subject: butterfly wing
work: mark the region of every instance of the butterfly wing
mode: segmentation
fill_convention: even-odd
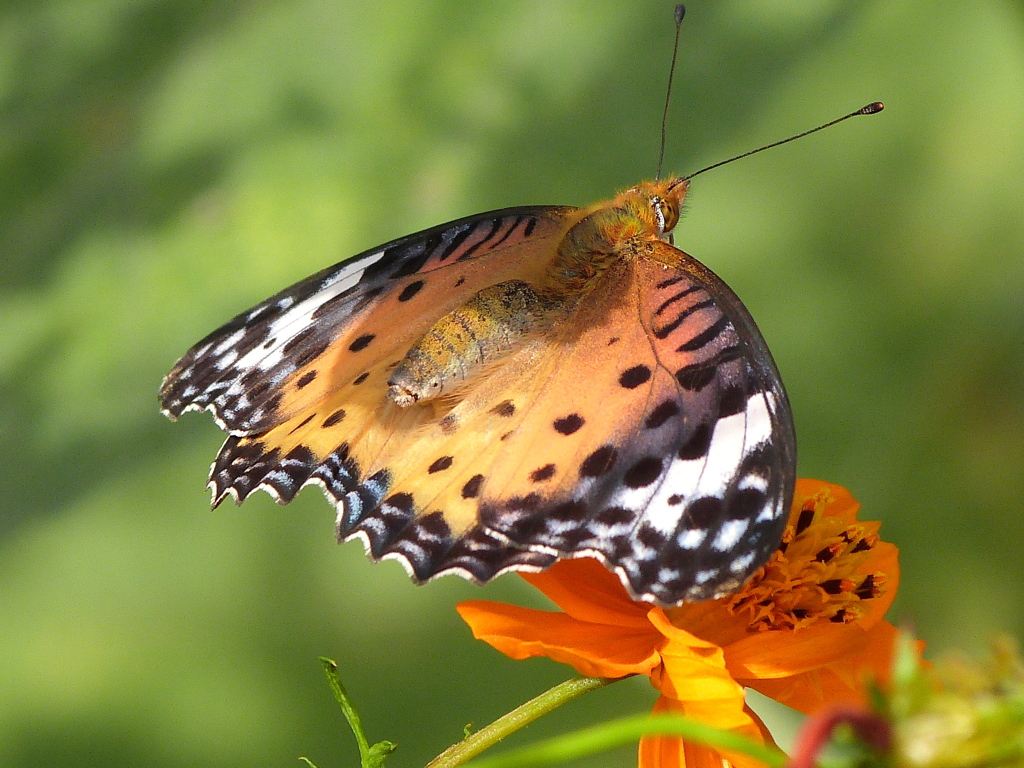
[[[535,206],[507,209],[471,216],[404,237],[357,255],[289,287],[239,315],[196,344],[175,365],[160,387],[160,399],[165,413],[173,419],[190,410],[211,410],[220,426],[235,436],[257,434],[312,408],[333,389],[371,369],[390,354],[399,355],[438,318],[505,274],[529,274],[538,254],[557,243],[572,207]]]
[[[261,483],[293,493],[303,482],[318,482],[339,507],[338,537],[363,539],[372,558],[398,558],[418,581],[453,572],[481,582],[509,569],[540,569],[562,557],[597,556],[617,571],[634,596],[664,604],[706,599],[736,590],[778,547],[794,485],[795,440],[788,402],[771,355],[747,311],[724,283],[692,258],[659,241],[646,259],[624,260],[607,271],[588,299],[560,323],[554,335],[533,339],[455,398],[401,410],[384,400],[386,372],[373,375],[364,388],[338,388],[308,413],[299,413],[264,434],[229,438],[212,471],[215,494],[243,496]]]
[[[579,335],[562,349],[541,392],[519,426],[518,456],[502,456],[481,491],[481,523],[521,547],[547,550],[558,556],[596,555],[619,573],[635,597],[668,605],[717,597],[736,590],[777,549],[789,512],[795,480],[795,435],[788,400],[775,365],[760,332],[734,293],[704,265],[666,244],[656,246],[662,259],[639,260],[608,276],[603,306],[594,302],[575,319]]]

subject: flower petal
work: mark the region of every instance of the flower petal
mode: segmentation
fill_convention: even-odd
[[[828,664],[840,661],[852,654],[861,652],[868,645],[868,632],[854,624],[837,624],[825,622],[798,630],[770,631],[753,634],[726,647],[725,654],[729,671],[736,679],[770,679],[788,677],[821,668]]]
[[[810,716],[828,706],[843,703],[867,705],[865,682],[874,680],[884,685],[888,682],[892,660],[893,646],[898,631],[889,622],[883,621],[865,633],[865,642],[859,652],[817,669],[787,677],[773,679],[743,680],[744,684],[777,701]]]
[[[798,510],[802,507],[805,501],[817,496],[826,502],[825,513],[830,516],[839,518],[848,524],[854,523],[861,505],[846,488],[838,485],[810,478],[802,478],[797,480],[794,494],[793,509]]]
[[[524,608],[488,601],[466,601],[455,607],[473,631],[474,636],[514,659],[543,656],[572,666],[583,675],[616,678],[632,674],[647,674],[660,663],[658,648],[665,640],[648,625],[642,630],[628,631],[618,627],[581,621],[565,614]]]
[[[666,636],[667,642],[661,649],[662,666],[651,673],[652,682],[665,696],[684,703],[689,714],[707,724],[726,729],[731,729],[751,725],[751,719],[744,711],[744,691],[727,670],[723,649],[671,624],[661,608],[653,608],[649,615],[651,623]]]
[[[638,768],[707,768],[727,768],[731,765],[737,768],[764,768],[761,762],[749,756],[735,753],[722,753],[710,747],[685,741],[677,736],[645,736],[640,741],[638,752]],[[663,696],[656,702],[651,715],[666,714],[675,714],[702,720],[690,705]],[[770,737],[766,740],[761,737],[767,731],[751,711],[747,710],[750,716],[744,726],[735,730],[754,741],[774,745]]]
[[[695,763],[687,764],[683,739],[677,736],[665,735],[653,735],[640,738],[638,750],[638,768],[693,768],[698,761],[695,754]],[[652,715],[661,714],[682,714],[682,708],[679,702],[661,696],[652,708]],[[718,754],[705,747],[696,747],[710,753],[713,758]],[[722,768],[720,758],[715,768]]]
[[[647,626],[646,614],[651,605],[632,601],[618,577],[593,558],[579,558],[558,562],[546,571],[536,573],[520,572],[521,577],[544,594],[570,616],[584,621],[617,626]]]

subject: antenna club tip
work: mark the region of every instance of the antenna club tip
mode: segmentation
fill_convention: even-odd
[[[684,18],[686,10],[684,4],[681,3],[676,5],[674,13],[675,17],[675,21],[677,25],[681,24]]]
[[[864,107],[857,112],[863,115],[874,114],[883,111],[885,105],[879,101],[878,102],[874,102]]]

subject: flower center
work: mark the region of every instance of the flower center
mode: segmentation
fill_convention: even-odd
[[[779,548],[764,567],[738,592],[725,600],[729,612],[747,620],[750,631],[802,628],[821,620],[839,623],[857,622],[865,610],[864,601],[876,598],[885,593],[887,574],[869,571],[872,550],[879,541],[877,521],[849,524],[825,512],[831,500],[827,489],[806,500],[800,510],[792,515]]]

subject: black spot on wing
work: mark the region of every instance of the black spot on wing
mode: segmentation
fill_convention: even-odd
[[[363,334],[358,337],[349,344],[348,351],[356,352],[360,351],[368,347],[372,343],[375,338],[375,334]]]
[[[707,455],[711,440],[712,435],[712,431],[708,423],[705,422],[698,425],[689,438],[680,448],[678,452],[678,457],[682,460],[694,460],[702,458]]]
[[[523,496],[516,496],[509,498],[505,504],[506,508],[512,510],[519,512],[537,510],[542,502],[542,498],[540,494],[532,492]]]
[[[400,302],[405,302],[410,300],[422,289],[426,282],[422,280],[416,280],[405,286],[396,299]]]
[[[508,418],[514,415],[516,410],[514,403],[510,400],[505,400],[492,408],[490,412],[504,418]]]
[[[636,365],[622,372],[619,378],[619,382],[622,387],[628,389],[635,389],[649,380],[652,374],[651,369],[645,365]]]
[[[339,409],[334,412],[323,422],[322,427],[327,428],[333,427],[342,421],[346,415],[346,411],[343,409]]]
[[[567,436],[572,434],[579,430],[586,421],[578,414],[574,413],[557,419],[553,423],[554,429],[559,433]]]
[[[689,365],[679,369],[675,375],[677,381],[683,389],[691,391],[699,391],[704,389],[715,378],[716,370],[716,366],[708,363],[699,363]]]
[[[614,526],[621,525],[632,522],[636,516],[635,512],[626,508],[617,506],[605,508],[594,517],[595,522],[607,526]]]
[[[656,429],[661,427],[668,421],[680,413],[680,407],[678,403],[675,399],[670,399],[662,402],[649,414],[645,420],[645,427],[648,429]]]
[[[745,519],[754,520],[769,502],[767,494],[759,488],[751,487],[735,491],[729,500],[727,511],[730,519]]]
[[[660,282],[656,285],[656,289],[662,290],[683,281],[685,278],[679,275],[675,275]]]
[[[710,496],[697,499],[690,503],[683,519],[686,528],[705,530],[717,525],[723,516],[723,502],[720,498]]]
[[[660,457],[647,456],[638,460],[628,468],[623,478],[623,482],[627,487],[635,489],[650,486],[661,474],[663,465]]]
[[[591,453],[581,464],[579,472],[582,478],[598,477],[611,470],[615,462],[617,453],[615,448],[610,445],[605,445]]]
[[[484,480],[484,476],[481,474],[477,474],[468,480],[463,487],[461,493],[462,497],[466,499],[475,498],[478,496],[481,486]]]
[[[454,464],[454,458],[451,456],[443,456],[436,459],[428,468],[428,474],[434,474],[448,469]]]
[[[556,473],[556,466],[549,463],[532,471],[529,476],[531,481],[535,483],[542,482],[551,479]]]
[[[685,390],[694,391],[701,391],[714,380],[719,368],[727,363],[742,357],[742,349],[737,346],[730,346],[723,349],[708,360],[684,366],[676,371],[675,377],[680,386]]]

